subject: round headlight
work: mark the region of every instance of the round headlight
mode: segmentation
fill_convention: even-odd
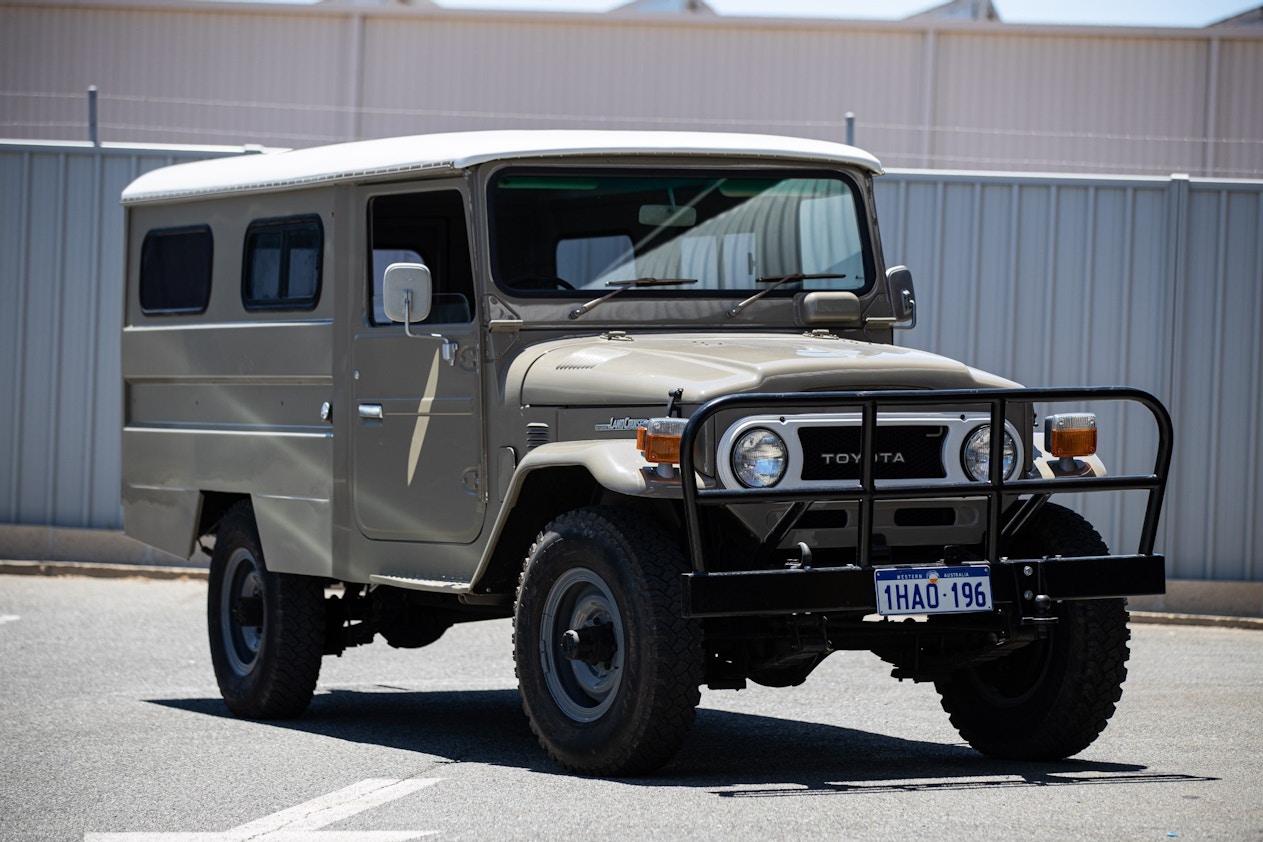
[[[990,466],[991,428],[989,424],[976,428],[967,438],[962,449],[962,463],[966,473],[972,480],[982,482],[988,481],[990,477]],[[1002,456],[1003,462],[1003,479],[1010,479],[1016,467],[1017,457],[1017,449],[1013,438],[1006,430],[1003,434]]]
[[[787,449],[785,443],[776,433],[764,428],[755,428],[744,433],[734,444],[731,456],[731,462],[734,474],[743,485],[754,488],[763,488],[775,485],[783,476],[787,461]]]

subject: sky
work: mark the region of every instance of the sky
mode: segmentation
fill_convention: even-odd
[[[1116,0],[991,0],[1004,23],[1122,26],[1201,27],[1261,6],[1262,0]],[[736,16],[803,17],[888,20],[904,18],[942,4],[945,0],[705,0],[718,14]],[[626,4],[630,0],[431,0],[444,8],[601,13]],[[253,2],[314,3],[322,0],[252,0]],[[389,0],[348,0],[361,3],[384,2]]]
[[[1201,27],[1259,6],[1261,1],[1223,0],[992,0],[1003,22],[1012,23]],[[874,19],[899,19],[941,4],[935,0],[706,0],[716,12],[726,15]],[[628,0],[434,0],[438,5],[450,8],[468,8],[587,12],[603,12],[624,4]]]

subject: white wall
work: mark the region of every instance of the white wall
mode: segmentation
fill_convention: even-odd
[[[87,86],[98,85],[102,140],[171,143],[256,143],[274,146],[307,146],[358,138],[485,128],[658,128],[756,131],[843,140],[845,112],[857,114],[857,141],[891,167],[1263,177],[1263,30],[1257,27],[1200,30],[1017,26],[985,22],[788,20],[666,15],[477,12],[397,5],[320,4],[309,6],[122,0],[0,0],[0,137],[85,139]]]

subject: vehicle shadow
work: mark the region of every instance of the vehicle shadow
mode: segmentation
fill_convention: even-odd
[[[686,745],[672,762],[654,775],[618,780],[642,787],[677,786],[713,790],[717,797],[791,797],[883,792],[1209,781],[1217,778],[1153,773],[1142,765],[1082,760],[1039,762],[1003,761],[985,757],[965,745],[918,741],[838,726],[702,708]],[[528,727],[516,689],[417,692],[383,688],[379,691],[337,689],[316,696],[308,712],[298,719],[253,722],[259,728],[281,728],[347,741],[438,756],[454,762],[472,762],[525,769],[543,774],[565,774],[545,756]],[[152,704],[214,717],[233,718],[222,701],[217,699],[153,699]]]

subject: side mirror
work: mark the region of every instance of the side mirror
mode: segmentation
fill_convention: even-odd
[[[910,270],[904,266],[891,267],[887,272],[887,282],[888,292],[892,305],[894,318],[896,322],[895,328],[910,329],[915,328],[917,321],[916,302],[912,274]]]
[[[395,322],[404,322],[405,332],[410,334],[410,324],[425,321],[430,312],[432,293],[432,277],[427,265],[413,263],[396,263],[388,266],[384,274],[383,287],[383,305],[387,317]]]

